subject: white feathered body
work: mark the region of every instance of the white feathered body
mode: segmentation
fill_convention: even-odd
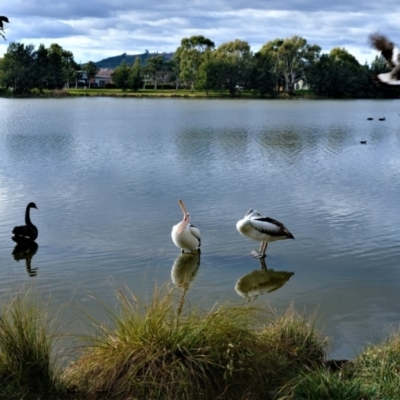
[[[294,238],[293,236],[283,224],[271,218],[262,216],[257,210],[249,210],[245,217],[237,222],[236,226],[239,233],[252,239],[259,242],[270,242],[292,238]]]
[[[175,245],[179,248],[183,250],[189,251],[193,251],[199,249],[201,242],[201,235],[199,229],[193,225],[189,223],[187,224],[182,232],[179,232],[182,222],[181,222],[173,226],[171,234],[172,239]]]

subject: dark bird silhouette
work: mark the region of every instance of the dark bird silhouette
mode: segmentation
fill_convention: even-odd
[[[37,239],[38,235],[38,230],[36,226],[31,222],[30,215],[30,209],[33,208],[38,209],[35,203],[32,202],[27,205],[25,215],[25,225],[17,226],[12,230],[13,235],[12,238],[13,241],[19,244],[27,244],[31,243]]]
[[[37,268],[31,268],[31,264],[33,256],[35,255],[37,251],[39,246],[36,242],[32,242],[27,244],[17,244],[14,249],[12,253],[14,260],[18,262],[21,260],[25,260],[25,264],[27,272],[29,276],[33,277],[37,275]]]
[[[383,118],[379,118],[379,121],[385,121],[386,119],[384,116]]]
[[[362,140],[364,141],[360,141],[360,144],[367,144],[367,140]]]
[[[398,47],[397,47],[384,36],[378,33],[374,33],[369,36],[370,41],[372,46],[381,52],[382,57],[384,57],[388,65],[391,69],[391,71],[386,73],[376,74],[372,76],[372,80],[379,86],[385,87],[396,88],[400,89],[400,51]]]
[[[367,120],[374,120],[372,119],[374,118],[371,117],[367,118]]]

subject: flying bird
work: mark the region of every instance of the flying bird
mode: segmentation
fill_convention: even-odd
[[[377,49],[385,59],[388,65],[391,69],[390,72],[373,75],[372,80],[373,78],[374,82],[380,86],[385,87],[400,88],[400,51],[398,47],[397,47],[383,35],[376,33],[369,35],[370,41],[373,47]]]
[[[261,243],[259,251],[255,250],[251,251],[251,256],[259,259],[265,257],[268,243],[273,241],[289,239],[294,239],[294,237],[285,226],[283,223],[268,217],[262,216],[257,210],[250,209],[243,218],[237,222],[236,226],[239,233]]]
[[[182,200],[179,199],[178,202],[183,212],[183,220],[177,224],[173,226],[171,234],[172,239],[175,245],[182,250],[182,254],[186,250],[191,252],[192,251],[199,250],[201,243],[201,235],[199,229],[190,223],[190,216]]]
[[[30,209],[33,208],[38,209],[35,203],[31,202],[26,206],[25,219],[25,225],[19,226],[14,227],[12,231],[13,234],[12,239],[15,242],[19,244],[29,244],[36,240],[38,236],[38,230],[36,226],[31,222],[30,215]]]

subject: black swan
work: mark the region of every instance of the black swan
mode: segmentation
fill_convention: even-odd
[[[19,244],[28,244],[36,240],[38,236],[38,230],[36,226],[31,222],[30,217],[30,209],[33,208],[38,209],[35,203],[32,202],[27,205],[25,215],[25,225],[13,227],[15,228],[12,231],[13,234],[12,239],[15,242]]]

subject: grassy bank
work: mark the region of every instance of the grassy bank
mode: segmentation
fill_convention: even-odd
[[[111,322],[107,326],[85,316],[92,328],[86,337],[87,346],[80,348],[77,358],[62,370],[56,360],[63,355],[52,353],[58,336],[56,319],[48,319],[45,305],[29,291],[2,299],[0,322],[0,399],[244,399],[287,400],[291,399],[346,400],[375,400],[400,398],[400,336],[396,333],[379,345],[368,347],[352,361],[344,364],[340,369],[326,368],[327,339],[314,329],[313,319],[304,319],[291,308],[283,315],[276,315],[265,309],[248,306],[220,305],[205,312],[181,303],[176,290],[154,289],[153,299],[143,303],[126,289],[117,292],[118,307],[106,308]]]
[[[80,89],[50,90],[44,90],[41,92],[37,90],[22,95],[14,94],[4,90],[0,92],[0,97],[18,98],[53,97],[57,98],[68,97],[79,97],[83,96],[92,97],[108,97],[139,98],[181,98],[228,99],[232,99],[231,94],[227,91],[218,92],[212,91],[193,91],[182,89],[177,90],[169,89],[160,90],[146,89],[142,89],[136,92],[129,90],[100,88],[90,89],[78,88]],[[266,96],[264,99],[287,99],[316,98],[313,92],[302,90],[290,94],[282,92],[273,97]],[[235,99],[261,99],[260,96],[252,91],[242,91],[234,96]]]

